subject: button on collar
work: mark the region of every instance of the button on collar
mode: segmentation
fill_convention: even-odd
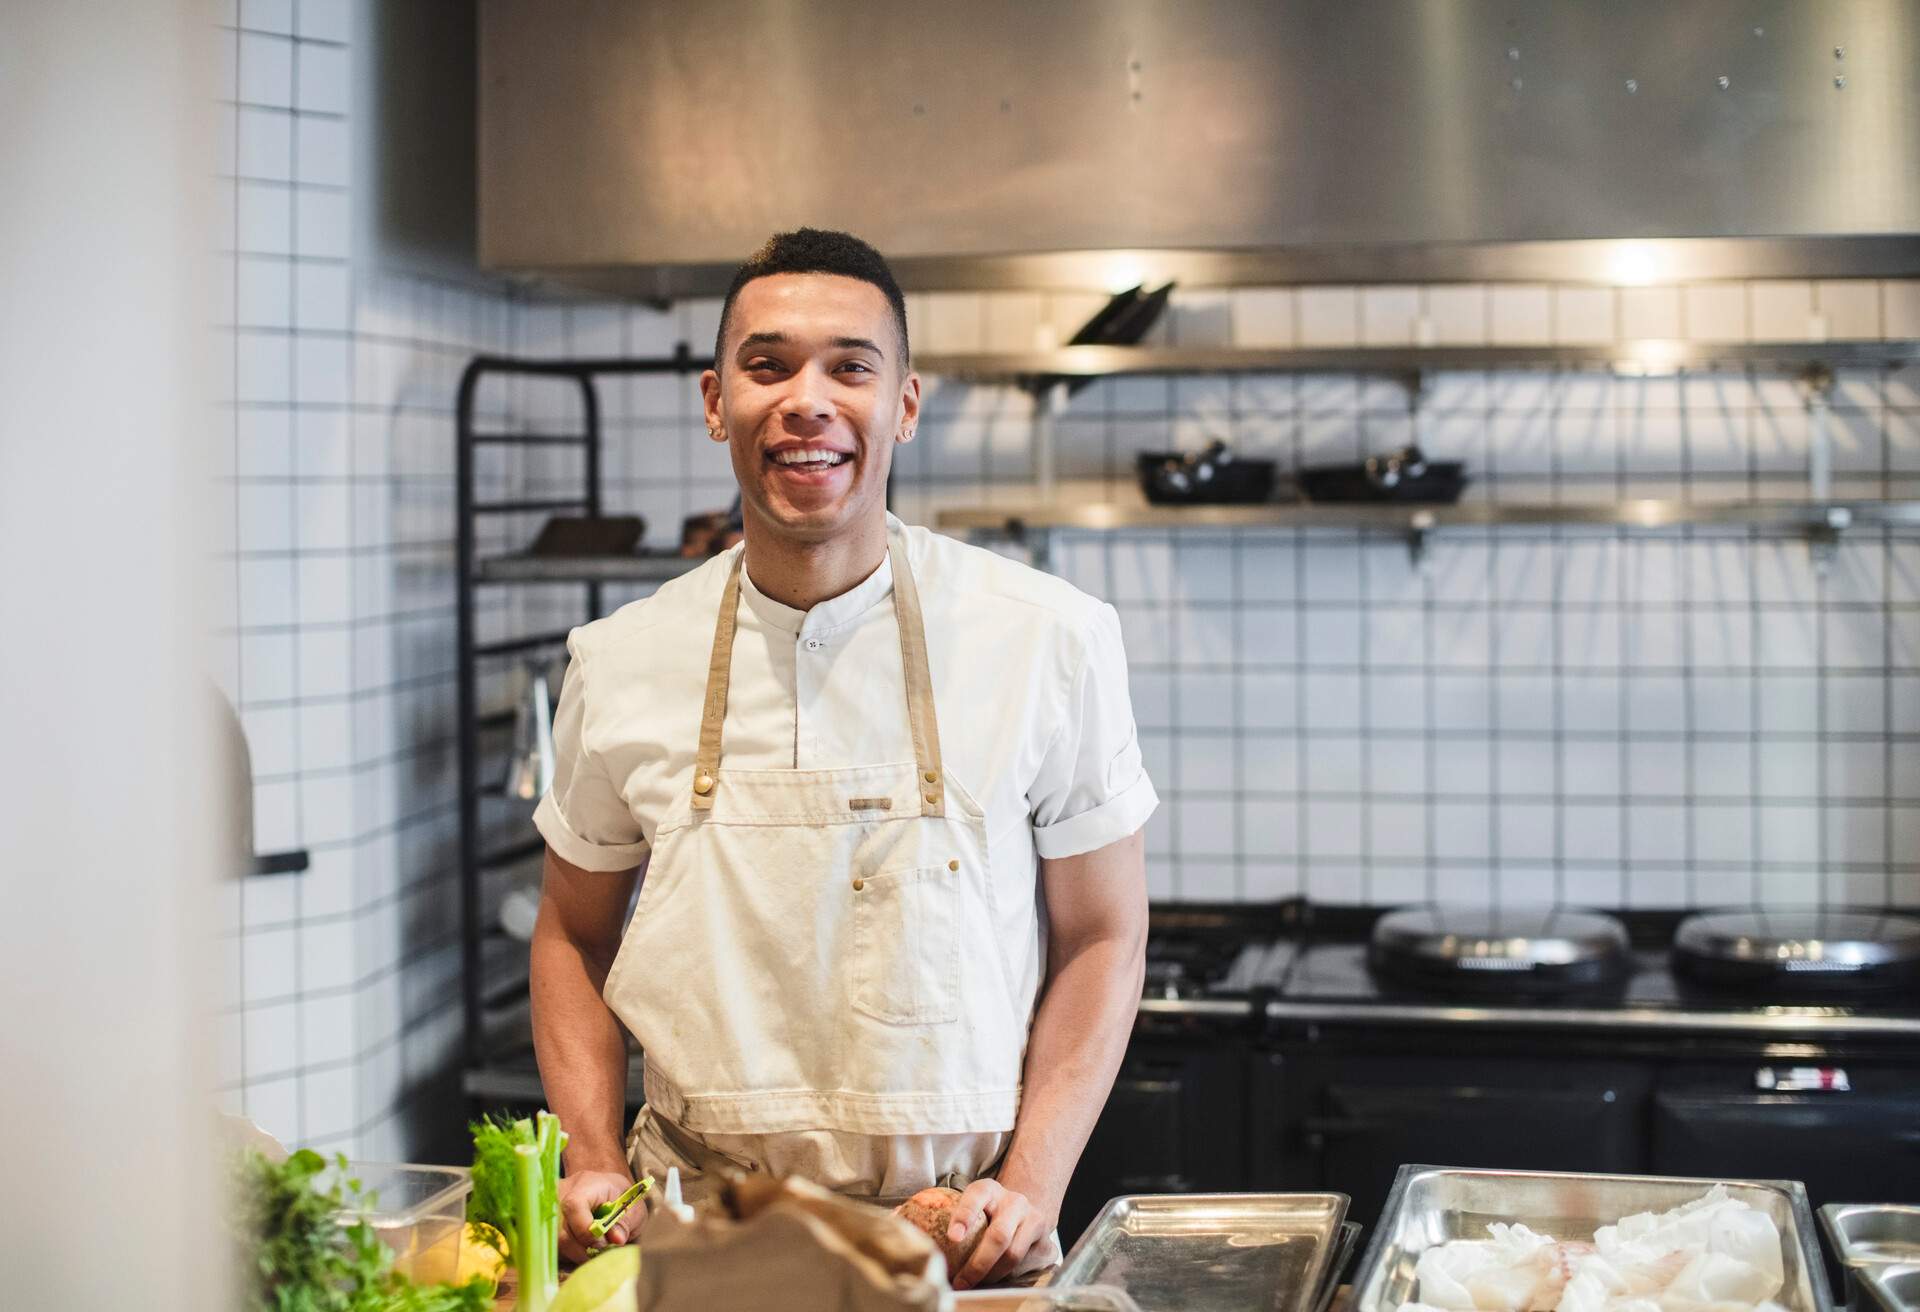
[[[826,645],[823,640],[816,638],[808,638],[804,640],[804,647],[810,651],[817,651],[822,649]]]

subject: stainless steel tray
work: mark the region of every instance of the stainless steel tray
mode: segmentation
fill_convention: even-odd
[[[1313,1312],[1338,1243],[1349,1199],[1343,1193],[1127,1195],[1110,1200],[1066,1257],[1053,1282],[1058,1285],[1107,1284],[1125,1289],[1145,1312]]]
[[[1414,1265],[1425,1248],[1456,1238],[1484,1238],[1490,1221],[1517,1221],[1562,1240],[1588,1240],[1598,1228],[1637,1212],[1666,1210],[1696,1198],[1716,1184],[1770,1216],[1782,1234],[1785,1285],[1775,1299],[1791,1312],[1831,1312],[1832,1305],[1804,1185],[1790,1181],[1704,1179],[1470,1170],[1421,1165],[1402,1165],[1356,1277],[1352,1312],[1392,1312],[1414,1296]]]
[[[1894,1264],[1864,1268],[1858,1274],[1865,1302],[1860,1312],[1916,1312],[1920,1307],[1920,1264]]]
[[[1121,1289],[1100,1285],[1067,1287],[1049,1285],[1044,1287],[999,1289],[961,1292],[951,1296],[954,1307],[968,1312],[1142,1312],[1138,1304]]]
[[[1849,1307],[1859,1308],[1872,1302],[1860,1282],[1866,1268],[1894,1264],[1920,1264],[1920,1206],[1897,1204],[1856,1204],[1828,1203],[1817,1210],[1830,1249],[1847,1277],[1846,1301]]]
[[[1920,1264],[1920,1205],[1901,1204],[1829,1203],[1819,1209],[1820,1222],[1840,1264],[1851,1266],[1901,1264]]]

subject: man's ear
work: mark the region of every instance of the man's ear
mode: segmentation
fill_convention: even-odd
[[[703,400],[704,420],[709,438],[723,443],[728,439],[720,407],[721,392],[718,371],[710,368],[701,374],[699,382]]]
[[[921,380],[917,373],[910,372],[903,388],[900,426],[895,435],[895,441],[902,444],[912,441],[916,434],[920,411],[921,389]]]

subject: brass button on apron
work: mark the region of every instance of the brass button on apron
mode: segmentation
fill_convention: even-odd
[[[711,793],[715,782],[711,776],[703,774],[696,778],[694,785],[694,791],[702,796]]]
[[[925,802],[930,805],[934,804],[938,801],[934,793],[927,793],[925,796]]]
[[[949,870],[957,872],[960,868],[960,862],[956,859],[949,861],[948,866]]]
[[[857,892],[863,890],[865,886],[865,881],[861,878],[856,877],[852,881],[852,889]]]
[[[926,782],[933,783],[937,781],[937,771],[926,771],[924,775]]]

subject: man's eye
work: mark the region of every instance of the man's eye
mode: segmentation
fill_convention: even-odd
[[[846,362],[840,367],[844,370],[855,370],[860,372],[871,373],[872,369],[864,362],[855,360]]]
[[[746,367],[750,371],[758,372],[780,369],[778,362],[769,359],[761,358],[750,361]]]

